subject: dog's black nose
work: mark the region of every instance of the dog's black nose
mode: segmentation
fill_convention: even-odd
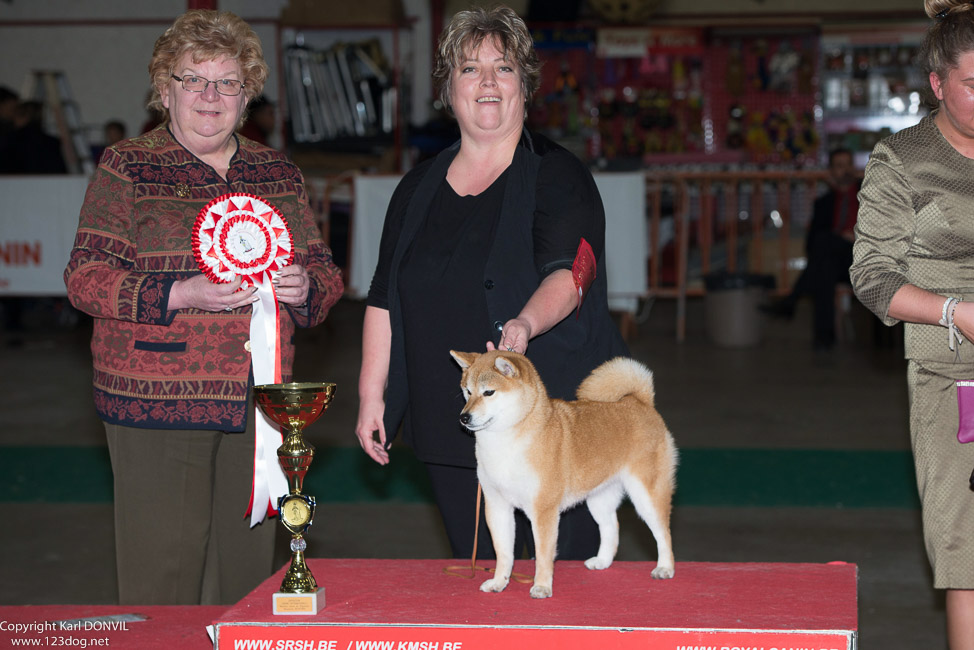
[[[468,413],[461,413],[460,417],[459,419],[461,424],[466,425],[468,425],[471,420],[471,415]]]

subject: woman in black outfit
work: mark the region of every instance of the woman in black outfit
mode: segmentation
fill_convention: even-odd
[[[363,354],[359,385],[360,404],[356,434],[365,452],[379,464],[389,463],[388,446],[401,424],[405,440],[427,468],[455,558],[472,554],[477,485],[473,438],[457,421],[464,402],[459,386],[460,372],[448,350],[479,351],[496,346],[526,354],[537,367],[552,396],[571,400],[580,381],[603,360],[629,353],[608,311],[604,255],[605,215],[597,187],[588,169],[564,148],[524,129],[525,110],[539,84],[540,65],[525,23],[508,7],[458,12],[441,36],[433,75],[442,99],[457,119],[462,138],[433,159],[421,163],[403,178],[388,207],[376,271],[371,285],[363,328]],[[599,530],[583,506],[563,514],[559,536],[559,558],[584,560],[596,554]],[[486,527],[481,525],[478,556],[494,556]],[[526,518],[520,517],[518,531],[519,544],[532,542]]]

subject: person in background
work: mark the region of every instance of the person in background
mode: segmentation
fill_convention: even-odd
[[[20,347],[23,343],[23,297],[6,296],[0,299],[0,311],[2,315],[5,335],[5,344],[9,347]],[[0,157],[6,155],[6,142],[15,129],[14,119],[19,101],[18,95],[5,86],[0,86]],[[0,169],[4,168],[3,163],[0,159]]]
[[[275,111],[275,105],[263,95],[253,100],[248,107],[247,119],[239,131],[240,135],[265,145],[268,145],[276,124]]]
[[[97,162],[106,148],[126,138],[126,128],[124,123],[119,120],[110,120],[103,125],[103,144],[99,146],[93,146],[92,149],[93,160]]]
[[[38,101],[30,100],[21,102],[17,105],[14,115],[14,129],[5,140],[3,148],[0,152],[0,173],[43,175],[68,173],[63,155],[60,139],[47,133],[43,127],[44,105]]]
[[[366,455],[384,466],[390,459],[388,448],[401,424],[406,441],[426,467],[454,557],[494,557],[482,516],[479,549],[473,549],[478,489],[473,437],[460,427],[458,418],[464,402],[459,383],[461,373],[448,350],[477,351],[498,348],[525,354],[534,362],[552,397],[571,399],[583,378],[604,360],[629,353],[608,311],[604,245],[605,213],[592,174],[572,153],[523,127],[527,108],[539,85],[540,65],[526,24],[507,6],[458,12],[440,36],[433,75],[441,99],[457,120],[461,139],[437,156],[416,166],[401,180],[388,209],[364,321],[356,435]],[[598,550],[598,530],[586,507],[564,513],[558,539],[560,559],[588,559]],[[532,542],[526,517],[518,523],[519,548]]]
[[[103,126],[103,131],[105,146],[110,146],[126,138],[126,128],[124,123],[119,120],[110,120]]]
[[[16,113],[16,109],[19,103],[19,98],[17,94],[9,88],[5,86],[0,86],[0,146],[4,139],[15,129],[14,118]]]
[[[904,340],[910,405],[910,432],[922,512],[924,538],[935,588],[946,590],[947,633],[950,650],[974,650],[974,494],[969,483],[974,462],[974,445],[959,442],[959,407],[964,389],[957,380],[974,380],[974,224],[971,207],[974,202],[974,111],[969,80],[974,78],[974,6],[967,0],[926,0],[923,7],[932,21],[916,59],[928,76],[934,110],[917,124],[881,140],[872,151],[862,185],[850,276],[857,298],[887,325],[905,322]]]
[[[12,129],[0,138],[0,174],[44,175],[68,173],[62,152],[60,139],[45,132],[43,125],[44,105],[40,102],[31,100],[16,103],[12,112]],[[25,313],[39,302],[33,298],[18,296],[6,296],[0,301],[7,347],[19,347],[24,344],[26,331]],[[3,115],[7,114],[12,100],[9,94],[0,92],[0,105],[3,109]],[[46,305],[51,301],[40,301]],[[56,306],[59,299],[53,299]]]
[[[73,248],[63,277],[73,306],[94,317],[92,342],[95,407],[105,425],[114,478],[116,558],[120,604],[227,604],[236,602],[271,574],[276,526],[268,520],[251,527],[244,515],[252,491],[255,459],[254,409],[249,400],[253,378],[250,331],[255,287],[243,288],[240,276],[229,283],[213,283],[198,267],[191,236],[198,214],[212,201],[230,192],[255,195],[278,209],[288,223],[295,260],[275,276],[282,376],[290,382],[295,328],[319,325],[344,291],[341,276],[319,234],[299,169],[279,152],[235,136],[249,101],[259,95],[268,73],[260,41],[248,24],[232,13],[196,9],[182,15],[156,40],[148,72],[155,92],[149,107],[162,110],[167,119],[150,132],[107,147],[88,187]]]
[[[153,103],[154,89],[150,89],[146,94],[144,102],[146,109],[145,119],[140,128],[139,134],[147,133],[154,129],[165,121],[165,113],[157,106]]]
[[[860,182],[854,163],[852,151],[845,148],[837,148],[830,152],[828,170],[828,191],[814,201],[812,218],[806,237],[806,265],[789,294],[763,309],[768,314],[789,319],[793,317],[798,301],[807,294],[813,299],[813,347],[817,350],[827,350],[833,347],[836,339],[835,324],[835,291],[838,284],[849,284],[849,267],[852,261],[852,249],[858,209],[858,193]]]

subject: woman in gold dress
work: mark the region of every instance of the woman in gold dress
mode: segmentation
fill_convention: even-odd
[[[935,109],[920,122],[881,141],[870,155],[861,192],[851,277],[858,298],[888,325],[905,322],[905,352],[908,362],[911,437],[923,517],[924,538],[936,588],[946,590],[947,637],[952,650],[974,649],[974,493],[968,483],[974,463],[974,445],[958,442],[958,380],[974,380],[974,89],[974,6],[967,0],[925,0],[925,11],[933,20],[918,58],[928,75]]]

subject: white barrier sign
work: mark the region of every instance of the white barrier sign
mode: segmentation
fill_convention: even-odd
[[[63,274],[76,233],[80,211],[88,183],[88,176],[0,176],[0,296],[65,296]]]

